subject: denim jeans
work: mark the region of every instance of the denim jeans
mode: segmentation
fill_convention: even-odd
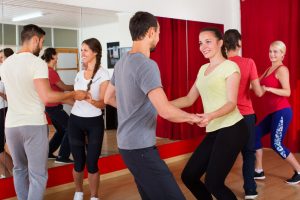
[[[244,190],[256,190],[256,183],[254,179],[255,159],[255,124],[256,118],[255,114],[252,114],[248,115],[244,115],[244,119],[247,125],[250,135],[248,140],[246,144],[242,150],[243,161],[243,165],[242,169],[244,181]]]
[[[58,156],[61,157],[65,158],[69,158],[70,154],[70,148],[68,136],[67,132],[69,116],[63,109],[63,105],[57,105],[59,106],[50,107],[46,107],[46,112],[50,118],[54,127],[55,127],[56,131],[54,135],[51,139],[49,143],[49,154],[51,154],[57,150],[60,145],[60,148]]]

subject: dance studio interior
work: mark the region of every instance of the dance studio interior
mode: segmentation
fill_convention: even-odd
[[[46,33],[39,57],[43,55],[46,48],[55,48],[57,55],[55,70],[66,85],[73,85],[77,74],[86,67],[81,55],[83,42],[89,38],[96,38],[102,45],[102,54],[100,67],[108,71],[110,79],[113,75],[115,67],[124,55],[132,51],[133,42],[129,28],[130,20],[137,11],[149,12],[156,17],[160,30],[158,43],[149,58],[157,63],[160,74],[162,88],[169,101],[186,96],[199,78],[198,72],[200,68],[211,61],[201,49],[202,42],[201,31],[208,27],[214,27],[224,34],[227,30],[236,29],[241,35],[238,55],[254,61],[257,71],[256,80],[260,77],[267,78],[275,62],[273,56],[273,41],[282,41],[287,49],[282,54],[280,67],[288,75],[283,78],[289,84],[284,84],[277,72],[274,76],[278,83],[282,84],[277,90],[289,89],[289,95],[282,95],[287,101],[292,112],[291,120],[282,134],[282,126],[276,128],[274,136],[267,131],[260,136],[262,146],[255,149],[253,144],[253,156],[257,155],[256,149],[263,151],[262,161],[263,165],[257,173],[264,172],[264,177],[255,178],[255,193],[246,198],[243,170],[243,154],[239,152],[225,180],[225,184],[238,199],[277,200],[300,200],[300,179],[291,182],[289,178],[296,179],[300,172],[289,160],[290,156],[284,156],[280,148],[284,148],[295,157],[293,162],[300,163],[300,55],[300,0],[154,0],[148,1],[130,0],[0,0],[0,37],[1,49],[10,48],[16,55],[22,48],[21,34],[25,25],[34,24],[42,28]],[[104,135],[101,152],[98,162],[99,174],[99,185],[97,195],[93,199],[114,200],[128,200],[151,199],[141,196],[134,177],[120,154],[117,138],[118,132],[118,109],[107,104],[101,111],[104,121]],[[160,157],[166,164],[183,194],[186,200],[200,199],[191,192],[182,179],[182,173],[192,154],[209,134],[204,126],[200,127],[197,123],[172,123],[157,113],[156,125],[156,145]],[[78,192],[74,183],[73,172],[74,166],[72,153],[66,162],[56,162],[61,148],[57,147],[47,160],[48,177],[43,199],[48,200],[75,200],[74,193]],[[18,200],[13,172],[6,168],[7,156],[2,156],[0,166],[0,199]],[[263,96],[273,91],[269,87],[263,86],[264,94],[261,98],[255,94],[252,83],[248,82],[249,93],[256,119],[255,131],[265,116],[263,110],[271,103],[263,100]],[[197,98],[191,106],[181,109],[186,112],[199,114],[204,113],[203,99]],[[84,168],[82,193],[85,200],[92,199],[87,169]],[[47,118],[48,136],[49,142],[58,130],[51,121],[51,117],[45,112]],[[11,151],[7,144],[4,132],[1,136],[5,144],[4,151],[9,157]],[[72,105],[64,104],[63,109],[70,116]],[[203,183],[207,181],[204,174],[200,179]],[[166,196],[154,200],[167,199],[174,199]],[[211,199],[222,199],[212,195]],[[33,181],[29,176],[29,185]],[[10,104],[7,100],[9,114]]]

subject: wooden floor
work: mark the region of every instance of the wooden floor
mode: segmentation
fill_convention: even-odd
[[[292,169],[288,166],[289,165],[271,150],[267,149],[264,152],[264,167],[266,179],[261,181],[257,181],[259,196],[256,200],[300,200],[300,184],[296,185],[289,185],[284,182],[285,179],[290,178],[293,173]],[[133,179],[127,170],[120,170],[122,171],[115,172],[101,176],[101,180],[99,192],[100,194],[100,198],[104,200],[139,200],[140,198]],[[181,156],[165,160],[175,177],[187,200],[191,200],[195,199],[185,186],[183,184],[180,179],[180,174],[190,154]],[[233,191],[237,195],[238,199],[243,199],[244,197],[242,186],[243,182],[241,172],[241,157],[239,156],[227,179],[226,183]],[[74,189],[73,183],[63,185],[52,188],[46,190],[45,200],[69,200],[73,199]],[[89,199],[89,191],[87,182],[85,180],[84,188],[85,200]],[[296,158],[300,161],[300,154],[296,154]]]

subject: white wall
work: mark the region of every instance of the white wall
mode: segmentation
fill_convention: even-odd
[[[157,16],[206,22],[224,24],[225,31],[226,29],[233,28],[240,30],[240,0],[150,0],[147,1],[143,0],[113,0],[115,1],[107,0],[84,0],[86,1],[78,0],[40,0],[44,1],[69,5],[83,7],[88,7],[114,11],[118,11],[117,18],[113,18],[108,16],[107,23],[102,23],[105,21],[104,16],[98,17],[84,13],[82,16],[82,27],[79,36],[79,47],[83,40],[92,37],[98,38],[103,47],[102,64],[103,67],[107,67],[107,54],[106,43],[118,41],[120,42],[120,47],[126,47],[131,46],[132,43],[128,26],[130,17],[138,10],[148,11]],[[99,20],[99,25],[91,27],[84,26],[87,24],[88,20]],[[110,75],[112,75],[113,70],[109,68]]]
[[[119,13],[118,16],[118,22],[119,35],[120,47],[131,47],[132,45],[132,41],[131,36],[129,30],[129,23],[131,16],[132,18],[133,13]]]
[[[116,11],[133,13],[139,10],[147,11],[157,16],[191,20],[224,24],[225,30],[231,28],[235,28],[240,29],[240,0],[112,0],[83,0],[39,0],[42,1],[77,6],[82,7],[86,7],[110,10]]]
[[[79,41],[80,43],[84,40],[92,37],[97,38],[100,42],[102,46],[102,53],[101,66],[105,68],[107,68],[107,49],[106,44],[109,42],[115,42],[120,41],[118,23],[117,21],[116,23],[106,24],[101,25],[97,26],[83,28],[81,29],[81,33]],[[114,69],[109,69],[110,74],[112,77],[113,70]]]
[[[131,13],[119,13],[113,23],[111,19],[107,19],[108,23],[102,23],[101,25],[89,27],[82,27],[80,31],[79,38],[80,45],[82,41],[89,38],[93,37],[98,39],[101,43],[102,47],[102,56],[101,63],[102,67],[107,68],[107,43],[110,42],[120,42],[120,47],[130,47],[132,46],[132,42],[128,27],[129,21],[129,20],[132,15]],[[85,13],[82,17],[83,24],[84,22],[85,24],[85,20],[89,20],[92,18],[86,14]],[[114,69],[108,69],[110,73],[111,77]]]

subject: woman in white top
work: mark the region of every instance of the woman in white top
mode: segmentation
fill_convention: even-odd
[[[91,200],[97,200],[98,198],[99,177],[98,166],[98,161],[101,151],[104,132],[104,123],[101,109],[105,108],[104,100],[104,96],[109,80],[109,74],[107,70],[100,66],[101,65],[102,49],[100,42],[94,38],[92,38],[82,41],[81,54],[84,65],[86,68],[78,73],[75,79],[74,90],[86,90],[90,92],[90,97],[88,100],[76,101],[71,111],[69,122],[69,139],[71,147],[71,151],[74,159],[74,167],[73,174],[76,190],[74,197],[74,200],[83,200],[83,178],[84,174],[83,172],[85,165],[87,166],[89,186],[90,186]],[[85,139],[87,136],[87,146]]]
[[[12,176],[12,171],[13,165],[11,156],[5,152],[4,146],[5,144],[5,139],[4,128],[5,118],[7,110],[7,103],[6,98],[4,85],[0,77],[0,164],[3,168],[3,172],[0,172],[0,178],[3,177],[7,177]],[[0,65],[7,57],[11,56],[15,52],[10,48],[6,48],[0,51]]]

